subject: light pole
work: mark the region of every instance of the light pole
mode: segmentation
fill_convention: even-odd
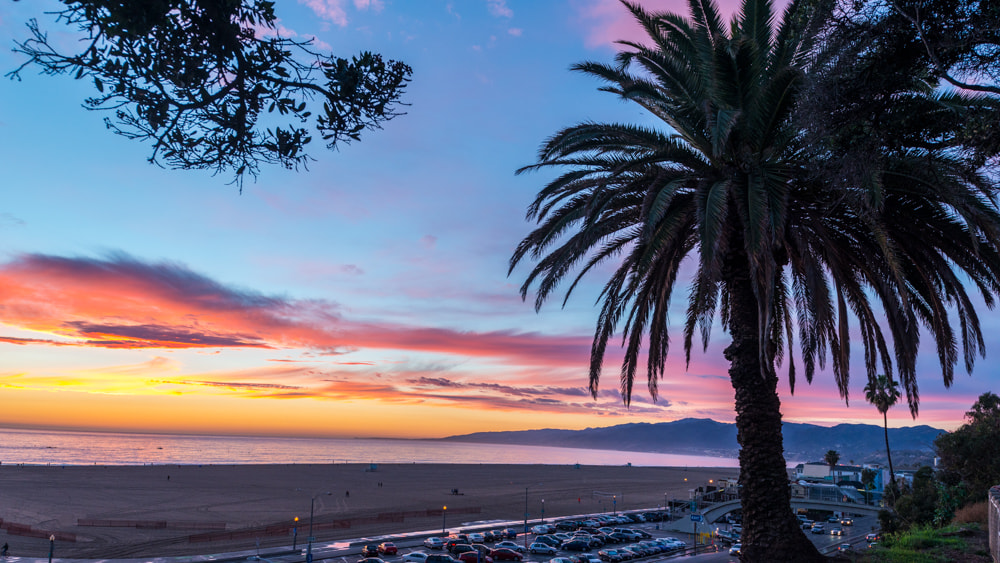
[[[296,515],[296,517],[294,517],[293,534],[293,550],[295,550],[297,545],[297,528],[299,519]]]
[[[321,492],[323,493],[318,493],[312,497],[310,505],[310,518],[308,542],[306,560],[307,563],[312,563],[313,559],[312,552],[312,543],[314,539],[313,534],[314,508],[315,499],[321,496],[329,496],[333,494],[330,492]]]
[[[530,485],[525,487],[525,501],[524,524],[524,546],[526,550],[528,547],[528,526],[527,522],[529,513],[528,512],[528,489],[533,486],[543,485],[541,483],[536,483],[538,484]]]
[[[52,561],[54,549],[54,544],[55,538],[54,534],[49,535],[50,547],[48,558],[48,563],[51,563]]]
[[[615,494],[613,497],[613,516],[616,516],[616,501],[617,497]]]
[[[545,501],[543,498],[541,501],[541,521],[544,525],[545,519]]]
[[[442,535],[444,536],[446,533],[446,514],[447,506],[443,506],[442,513]]]

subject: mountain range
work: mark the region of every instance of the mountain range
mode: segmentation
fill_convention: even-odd
[[[671,422],[655,423],[635,423],[579,430],[544,429],[517,431],[483,432],[446,437],[448,441],[527,445],[713,456],[731,458],[739,456],[736,424],[719,422],[709,419],[687,418]],[[787,422],[782,425],[786,461],[821,461],[828,450],[838,450],[842,463],[886,463],[884,427],[864,424],[840,424],[831,427]],[[917,466],[930,463],[934,455],[933,440],[945,431],[925,425],[888,429],[889,439],[895,467]]]

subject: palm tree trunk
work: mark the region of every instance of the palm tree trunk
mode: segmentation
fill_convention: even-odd
[[[736,422],[738,433],[740,468],[741,501],[743,516],[741,561],[796,562],[826,561],[806,536],[791,510],[789,478],[783,452],[781,417],[776,375],[762,376],[758,345],[758,332],[756,299],[750,284],[746,256],[731,260],[726,277],[729,282],[730,331],[733,342],[725,349],[725,356],[730,362],[730,375],[735,394]]]
[[[889,446],[887,427],[887,411],[883,412],[884,422],[884,431],[888,463],[890,470],[890,483],[892,500],[894,500],[896,485],[893,466],[891,458],[891,454]]]

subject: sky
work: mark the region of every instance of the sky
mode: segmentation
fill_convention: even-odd
[[[312,145],[308,171],[268,168],[240,191],[223,175],[162,169],[147,163],[150,147],[107,132],[101,114],[81,108],[93,84],[26,71],[22,80],[0,82],[0,426],[153,432],[360,437],[438,437],[482,431],[596,427],[697,417],[732,422],[734,399],[723,356],[726,334],[716,328],[711,346],[685,366],[679,331],[655,402],[641,383],[626,408],[617,389],[620,353],[610,348],[597,399],[587,392],[588,361],[602,271],[590,276],[563,307],[561,293],[538,312],[518,294],[525,267],[506,275],[512,250],[531,228],[524,213],[550,172],[514,175],[516,169],[533,163],[540,143],[560,129],[583,121],[628,122],[660,127],[640,108],[598,91],[601,84],[568,68],[581,61],[612,62],[618,39],[638,38],[638,30],[617,0],[419,0],[281,0],[276,7],[281,31],[344,57],[368,49],[413,67],[404,115],[333,153]],[[914,421],[904,403],[889,410],[888,425],[956,428],[979,395],[998,386],[998,315],[982,309],[988,356],[946,390],[932,349],[919,361],[920,416]],[[859,358],[854,361],[848,405],[839,397],[830,373],[819,373],[810,386],[800,378],[793,396],[783,376],[779,386],[784,420],[829,425],[845,422],[882,424],[881,416],[863,398],[864,374]],[[8,46],[28,35],[24,23],[35,16],[53,36],[66,33],[42,12],[59,4],[39,0],[0,3],[0,36]],[[6,73],[22,62],[10,49],[1,49],[0,66]],[[643,2],[649,8],[685,12],[681,1]],[[675,302],[674,322],[683,322],[684,292]]]

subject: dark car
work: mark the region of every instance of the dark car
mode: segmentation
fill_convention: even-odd
[[[506,528],[502,530],[504,539],[508,539],[512,540],[518,538],[518,533],[515,529],[511,528]]]
[[[384,555],[396,555],[398,552],[398,548],[394,543],[390,542],[384,542],[379,544],[377,548],[378,553]]]
[[[580,524],[576,521],[561,521],[556,524],[557,530],[568,531],[573,531],[577,529]]]
[[[496,561],[521,561],[524,556],[520,553],[511,549],[503,548],[491,550],[490,556]]]
[[[387,563],[383,560],[378,558],[370,557],[368,558],[364,558],[358,561],[358,563]]]
[[[568,551],[590,551],[591,547],[589,540],[575,539],[565,542],[561,545],[561,549]]]
[[[426,563],[457,563],[457,560],[448,555],[440,554],[429,554],[425,562]]]
[[[544,535],[536,537],[535,542],[544,543],[552,547],[558,548],[562,543],[559,539],[549,535]]]
[[[640,529],[631,529],[632,532],[639,535],[642,539],[651,539],[652,537],[653,536],[644,530]]]
[[[448,550],[451,554],[456,555],[472,551],[477,551],[472,545],[468,544],[454,544]]]
[[[375,558],[379,555],[378,546],[375,544],[364,544],[361,549],[361,556],[368,558]]]

